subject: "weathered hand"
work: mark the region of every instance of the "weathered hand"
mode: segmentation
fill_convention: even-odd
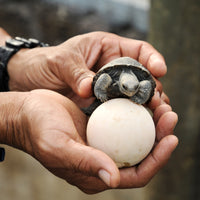
[[[86,143],[85,132],[87,121],[86,117],[72,101],[54,92],[43,90],[34,90],[25,99],[20,113],[23,130],[19,133],[27,140],[20,143],[23,150],[27,152],[37,159],[41,163],[50,171],[57,176],[78,187],[83,191],[87,193],[96,193],[111,188],[132,188],[144,186],[158,171],[166,163],[177,144],[177,138],[171,135],[177,121],[177,115],[172,112],[169,105],[163,104],[157,107],[154,112],[154,120],[156,124],[157,137],[155,146],[152,152],[142,163],[135,167],[118,170],[112,160],[106,155],[104,153],[87,146]]]
[[[146,42],[137,40],[130,39],[118,36],[114,34],[102,32],[95,32],[77,36],[70,39],[60,45],[52,47],[29,49],[20,51],[15,55],[12,58],[8,64],[8,70],[10,78],[9,85],[11,90],[25,91],[40,88],[44,88],[54,90],[66,95],[77,103],[81,100],[85,103],[86,101],[81,98],[91,96],[91,82],[95,72],[105,64],[114,59],[123,56],[128,56],[136,59],[149,69],[152,74],[156,77],[162,77],[166,72],[166,66],[163,58],[151,45]]]
[[[154,148],[150,154],[137,166],[130,168],[122,169],[120,170],[121,180],[119,188],[126,188],[141,187],[146,185],[151,179],[167,162],[178,143],[178,140],[176,136],[172,135],[178,119],[177,114],[173,112],[170,106],[164,102],[168,98],[164,96],[163,100],[159,98],[155,97],[154,104],[161,101],[161,104],[157,105],[155,109],[155,105],[151,104],[153,111],[153,117],[156,128],[156,140]]]
[[[20,97],[25,95],[23,102],[14,114],[18,115],[12,123],[13,130],[10,135],[9,139],[6,141],[0,140],[0,142],[13,146],[28,153],[38,160],[44,167],[57,176],[78,187],[83,191],[87,193],[93,193],[101,191],[108,188],[104,182],[105,182],[112,187],[116,187],[119,183],[119,171],[113,161],[105,154],[86,145],[85,130],[87,121],[86,117],[72,101],[57,93],[46,90],[34,90],[27,93],[19,93]],[[108,176],[109,173],[110,179]]]
[[[85,145],[85,129],[87,121],[85,115],[68,99],[53,92],[35,91],[31,92],[31,98],[27,98],[23,105],[24,118],[28,127],[24,131],[24,137],[28,142],[25,143],[23,148],[37,159],[48,169],[53,173],[58,176],[77,186],[86,193],[96,193],[113,187],[122,188],[127,188],[140,187],[145,185],[169,159],[178,142],[177,138],[171,135],[177,122],[177,116],[165,102],[168,102],[168,98],[162,94],[162,86],[157,79],[157,86],[155,94],[148,106],[152,109],[156,126],[157,138],[155,146],[150,155],[137,166],[129,168],[118,170],[112,160],[103,153]],[[118,57],[123,56],[128,56],[136,59],[149,69],[152,74],[156,77],[162,77],[166,72],[166,66],[163,57],[150,45],[146,42],[124,38],[116,35],[102,32],[96,32],[74,37],[62,44],[55,47],[37,48],[30,50],[23,50],[19,52],[12,58],[8,64],[8,70],[10,77],[9,85],[11,90],[27,91],[37,88],[45,88],[60,92],[70,98],[80,106],[87,105],[87,99],[82,99],[91,96],[91,84],[93,75],[101,66]],[[97,178],[100,177],[104,182]]]
[[[131,188],[144,186],[157,172],[167,161],[177,144],[177,138],[171,135],[177,120],[177,116],[172,112],[169,105],[163,104],[157,107],[154,112],[154,120],[156,124],[157,138],[155,147],[149,156],[137,166],[119,170],[111,159],[107,155],[100,151],[86,145],[86,136],[85,132],[87,121],[86,117],[72,101],[61,95],[52,91],[46,90],[34,90],[30,92],[16,93],[1,93],[1,98],[0,129],[1,133],[0,138],[0,143],[4,143],[22,150],[28,153],[38,160],[43,166],[57,176],[78,187],[83,191],[87,193],[95,193],[112,188]]]

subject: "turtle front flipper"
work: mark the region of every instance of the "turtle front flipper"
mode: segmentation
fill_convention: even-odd
[[[100,75],[96,82],[94,86],[94,93],[97,99],[98,99],[102,102],[104,102],[108,100],[107,92],[108,88],[111,84],[112,82],[112,78],[106,73],[104,73]]]
[[[139,85],[139,89],[137,93],[133,96],[132,95],[131,100],[135,102],[135,103],[142,104],[146,103],[150,98],[151,96],[152,90],[155,88],[152,88],[152,85],[150,81],[146,80],[142,81],[141,81]]]

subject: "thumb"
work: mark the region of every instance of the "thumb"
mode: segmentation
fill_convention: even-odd
[[[70,165],[73,166],[73,169],[86,175],[96,176],[100,178],[107,186],[114,188],[118,186],[120,182],[120,175],[119,170],[113,160],[108,156],[104,153],[98,150],[88,146],[72,141],[69,146],[71,150],[70,157],[72,158],[70,161]]]
[[[65,68],[62,67],[61,70],[62,68],[61,75],[62,73],[64,77],[64,81],[72,88],[75,93],[84,98],[89,97],[92,95],[92,81],[95,73],[88,69],[88,68],[83,58],[81,58],[77,56],[76,58],[68,59],[66,64],[65,62]]]

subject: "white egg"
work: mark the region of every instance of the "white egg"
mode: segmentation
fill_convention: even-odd
[[[92,114],[89,119],[87,127],[87,137],[88,145],[100,150],[104,152],[114,160],[118,167],[127,167],[132,166],[138,163],[146,157],[150,152],[154,144],[155,140],[155,128],[154,123],[151,116],[147,110],[141,105],[135,104],[130,100],[122,98],[116,98],[108,101],[100,105]]]

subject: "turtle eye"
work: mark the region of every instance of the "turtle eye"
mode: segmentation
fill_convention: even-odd
[[[127,88],[129,87],[125,84],[122,84],[122,88],[125,90],[129,89]]]

